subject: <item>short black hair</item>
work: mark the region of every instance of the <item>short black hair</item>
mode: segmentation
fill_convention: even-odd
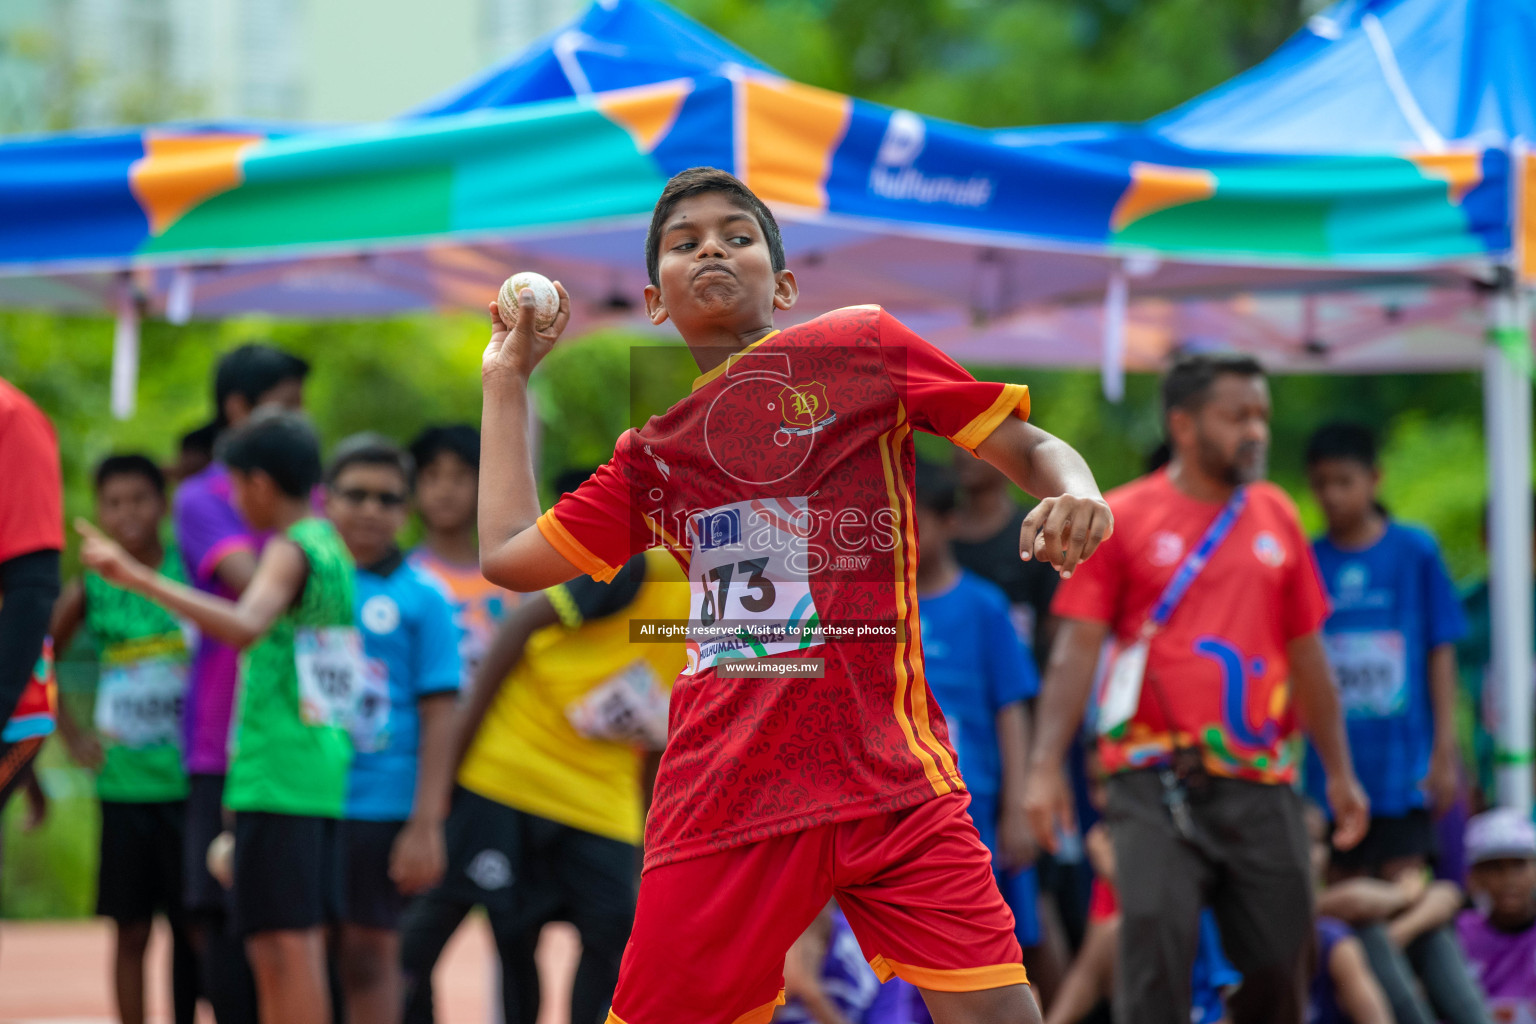
[[[186,433],[179,438],[178,448],[179,452],[189,452],[206,455],[211,459],[220,429],[220,423],[216,420]]]
[[[99,492],[108,480],[120,476],[139,476],[149,481],[157,493],[163,497],[166,492],[166,480],[163,470],[148,456],[138,453],[113,454],[102,460],[95,469],[94,480],[95,489]]]
[[[407,489],[411,488],[414,482],[414,466],[410,455],[388,438],[374,432],[364,432],[347,437],[338,444],[325,471],[325,483],[333,487],[344,470],[355,465],[384,466],[395,470],[400,474]]]
[[[307,498],[322,478],[319,438],[308,420],[299,413],[278,409],[263,409],[229,437],[223,452],[223,460],[230,469],[246,473],[260,471],[268,475],[285,495],[294,498]]]
[[[214,381],[215,403],[215,422],[221,428],[228,425],[224,409],[226,400],[233,395],[242,396],[254,407],[261,396],[286,381],[293,380],[304,381],[311,367],[302,358],[269,345],[257,343],[246,343],[224,354],[217,364]]]
[[[1341,459],[1354,461],[1368,468],[1375,468],[1378,460],[1378,447],[1374,432],[1369,428],[1359,424],[1344,422],[1331,422],[1317,429],[1308,440],[1305,451],[1305,463],[1309,468],[1324,460]]]
[[[570,468],[562,471],[554,477],[551,485],[556,497],[575,491],[597,472],[597,467]]]
[[[952,467],[939,463],[920,460],[916,465],[915,497],[916,505],[942,516],[952,514],[959,506],[959,495],[958,478]]]
[[[776,273],[786,268],[786,258],[779,226],[770,210],[742,181],[726,171],[711,167],[694,167],[678,173],[667,182],[655,206],[646,239],[646,267],[651,284],[659,288],[659,248],[667,220],[680,201],[703,194],[718,193],[725,195],[736,205],[756,218],[768,244],[772,269]]]
[[[458,458],[478,473],[480,461],[481,434],[474,426],[466,423],[428,426],[409,444],[409,453],[417,470],[425,468],[441,454],[446,452]]]
[[[1216,379],[1224,375],[1264,378],[1266,374],[1262,365],[1255,357],[1235,352],[1201,352],[1179,356],[1164,376],[1162,383],[1162,397],[1164,421],[1176,408],[1194,413],[1204,404]]]

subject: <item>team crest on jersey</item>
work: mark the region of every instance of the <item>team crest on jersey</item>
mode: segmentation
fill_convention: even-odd
[[[1259,534],[1254,541],[1253,548],[1255,556],[1264,564],[1274,568],[1280,568],[1286,562],[1286,553],[1284,547],[1274,535],[1266,531]]]
[[[779,392],[779,404],[785,425],[781,430],[790,434],[801,436],[817,432],[836,420],[836,413],[831,410],[824,383],[814,381],[806,384],[785,385]]]

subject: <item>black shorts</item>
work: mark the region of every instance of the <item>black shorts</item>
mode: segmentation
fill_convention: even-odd
[[[625,935],[633,915],[638,885],[639,848],[512,808],[458,786],[447,823],[447,872],[438,893],[452,901],[485,907],[494,929],[503,935],[539,927],[551,920],[590,922],[622,919]]]
[[[1381,817],[1373,816],[1367,834],[1357,846],[1347,851],[1333,850],[1332,862],[1335,867],[1353,873],[1360,872],[1374,874],[1385,862],[1417,856],[1431,863],[1438,857],[1438,841],[1433,819],[1426,809],[1415,809],[1402,816]]]
[[[231,912],[232,904],[230,894],[207,870],[207,852],[212,842],[224,829],[224,815],[222,803],[225,775],[193,774],[189,778],[189,792],[185,807],[183,862],[183,905],[189,914],[225,916]]]
[[[102,820],[96,913],[122,923],[149,921],[158,910],[175,919],[181,915],[185,802],[130,803],[103,800],[100,805]]]
[[[514,870],[513,858],[519,846],[519,812],[456,785],[453,795],[450,813],[445,824],[447,865],[440,891],[450,899],[469,905],[482,905],[492,916],[505,916],[514,910],[514,882],[522,870]]]
[[[311,929],[339,918],[340,871],[336,855],[336,820],[318,817],[242,811],[235,814],[234,884],[233,888],[234,926],[242,937],[261,932]]]
[[[342,880],[340,919],[345,923],[367,928],[398,930],[401,917],[408,900],[389,877],[390,857],[396,838],[405,825],[403,821],[342,820],[337,831]]]

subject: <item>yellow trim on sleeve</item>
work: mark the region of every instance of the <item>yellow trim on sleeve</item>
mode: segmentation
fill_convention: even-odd
[[[985,441],[1004,419],[1013,414],[1027,421],[1030,411],[1030,397],[1028,386],[1015,384],[1003,384],[1001,394],[986,411],[976,417],[950,439],[974,455],[975,448]]]
[[[1026,970],[1022,964],[1001,964],[959,969],[943,969],[913,966],[892,961],[882,956],[877,956],[869,963],[883,983],[896,976],[921,989],[944,992],[962,992],[979,991],[1019,984],[1030,984]]]
[[[691,390],[696,391],[712,381],[726,371],[732,360],[754,349],[782,332],[776,329],[760,339],[747,345],[739,351],[731,353],[723,360],[713,368],[697,377],[693,383]]]
[[[575,602],[566,586],[562,584],[546,589],[545,595],[555,610],[562,625],[569,629],[576,629],[583,623],[583,617]]]
[[[610,566],[579,542],[558,520],[551,509],[539,517],[536,524],[547,541],[576,568],[599,582],[610,582],[617,574],[621,566]]]

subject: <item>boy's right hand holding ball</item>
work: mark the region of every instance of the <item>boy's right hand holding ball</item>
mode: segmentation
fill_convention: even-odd
[[[513,324],[506,323],[498,301],[488,304],[493,332],[482,358],[482,378],[486,384],[505,377],[526,381],[532,371],[556,343],[568,323],[570,315],[570,298],[562,285],[557,281],[552,285],[558,297],[558,306],[552,322],[542,329],[537,326],[537,300],[533,288],[526,287],[517,292],[517,315]]]

